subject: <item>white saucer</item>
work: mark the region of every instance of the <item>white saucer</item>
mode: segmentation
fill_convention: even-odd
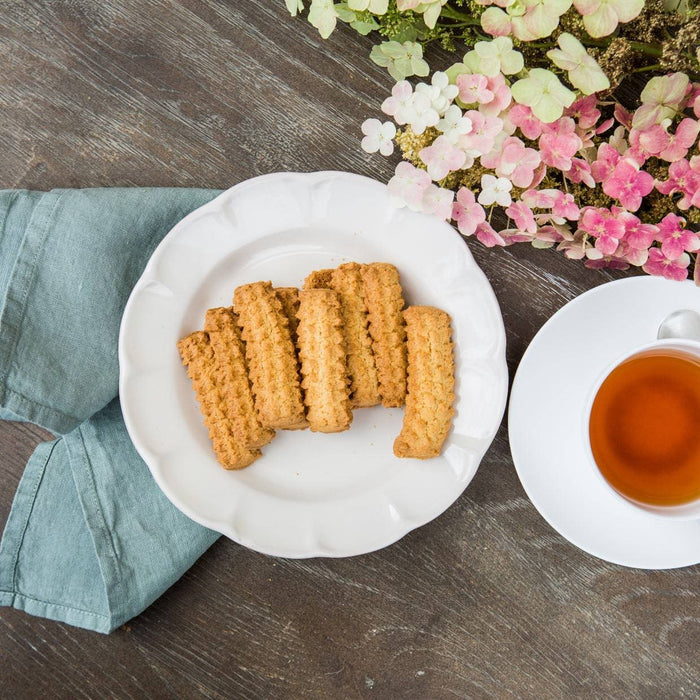
[[[540,329],[522,358],[512,387],[509,412],[509,438],[514,464],[527,495],[542,515],[559,533],[584,551],[605,560],[626,566],[647,569],[668,569],[700,563],[700,521],[669,520],[643,512],[619,498],[607,488],[588,458],[583,414],[590,392],[603,371],[612,363],[641,344],[654,340],[661,321],[674,310],[688,308],[700,311],[700,290],[692,282],[680,283],[652,277],[635,277],[602,285],[576,298],[561,309]]]

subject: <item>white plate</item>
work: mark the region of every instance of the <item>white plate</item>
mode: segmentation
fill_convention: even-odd
[[[700,563],[700,521],[674,521],[643,512],[614,494],[596,472],[587,451],[584,414],[592,388],[609,365],[639,345],[655,340],[659,323],[672,311],[685,308],[700,310],[700,290],[691,282],[683,283],[650,277],[635,277],[602,285],[578,297],[559,310],[538,332],[522,358],[512,386],[509,413],[509,439],[514,462],[524,488],[532,502],[553,528],[578,547],[604,560],[627,566],[648,569],[666,569]]]
[[[445,221],[393,207],[385,185],[348,173],[270,174],[239,184],[181,220],[156,249],[126,306],[120,333],[120,393],[125,422],[133,442],[167,497],[190,518],[260,552],[286,557],[345,556],[368,552],[387,545],[442,513],[461,494],[473,476],[500,423],[507,395],[504,330],[498,304],[489,284],[458,234]],[[407,302],[440,306],[452,316],[456,351],[456,416],[442,456],[428,461],[396,459],[391,448],[400,429],[403,410],[378,408],[355,410],[351,430],[337,434],[280,431],[255,464],[239,472],[227,472],[216,463],[194,396],[176,349],[176,340],[201,327],[206,308],[230,304],[235,286],[259,280],[272,280],[275,285],[300,285],[310,271],[351,261],[390,261],[399,268]]]

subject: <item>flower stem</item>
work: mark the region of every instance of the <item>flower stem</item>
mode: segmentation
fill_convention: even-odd
[[[448,5],[444,5],[441,11],[441,16],[451,19],[458,20],[465,24],[480,25],[480,21],[469,14],[461,12]]]

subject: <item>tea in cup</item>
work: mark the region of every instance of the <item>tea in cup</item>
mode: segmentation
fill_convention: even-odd
[[[700,518],[700,342],[673,339],[653,342],[622,359],[603,377],[594,393],[588,416],[588,434],[591,456],[601,475],[612,489],[629,502],[651,513],[685,519]]]

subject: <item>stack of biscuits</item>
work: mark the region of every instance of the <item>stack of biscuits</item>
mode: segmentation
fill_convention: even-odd
[[[454,397],[454,366],[450,319],[444,311],[428,306],[405,306],[397,268],[389,263],[360,264],[352,262],[335,268],[314,271],[306,278],[302,291],[292,287],[273,287],[270,282],[256,282],[235,288],[232,307],[213,308],[206,311],[204,328],[181,339],[177,346],[194,388],[219,463],[226,469],[240,469],[255,461],[277,430],[305,429],[328,433],[348,430],[353,419],[352,409],[382,404],[387,407],[406,406],[402,429],[394,444],[395,456],[425,459],[439,455],[450,428]]]

